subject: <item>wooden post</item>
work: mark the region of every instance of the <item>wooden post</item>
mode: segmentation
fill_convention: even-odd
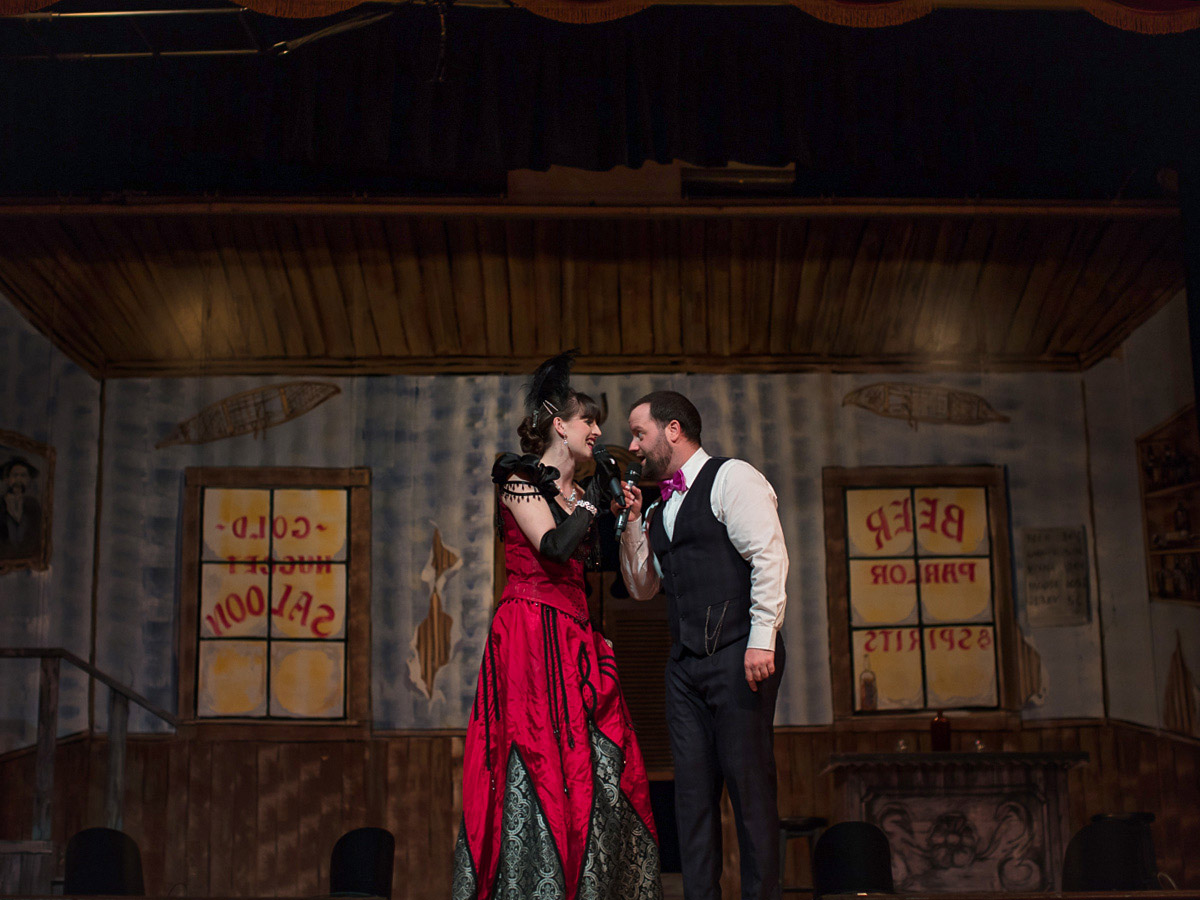
[[[1180,172],[1180,204],[1184,222],[1183,238],[1184,242],[1183,251],[1186,277],[1185,281],[1194,393],[1195,399],[1200,403],[1200,166],[1193,166]]]
[[[56,657],[42,657],[41,664],[37,741],[33,819],[31,838],[35,841],[46,841],[51,840],[53,787],[59,696],[60,659]]]
[[[105,823],[107,827],[120,830],[123,823],[123,805],[125,782],[126,739],[129,710],[128,697],[110,688],[108,711],[108,759],[105,798]]]

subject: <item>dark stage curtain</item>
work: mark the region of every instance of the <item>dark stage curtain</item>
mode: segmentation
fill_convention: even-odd
[[[94,194],[116,191],[308,194],[462,192],[495,190],[506,170],[563,165],[595,170],[678,158],[697,165],[797,163],[797,191],[806,195],[1101,198],[1157,196],[1156,171],[1181,159],[1200,122],[1200,92],[1195,91],[1200,32],[1152,37],[1115,30],[1082,13],[937,12],[891,29],[828,26],[790,8],[652,8],[632,17],[582,28],[511,10],[449,9],[444,60],[438,16],[428,7],[405,7],[381,23],[308,44],[282,57],[74,62],[0,62],[0,194]]]

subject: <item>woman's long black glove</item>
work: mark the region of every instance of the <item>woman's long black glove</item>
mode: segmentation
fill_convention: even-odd
[[[579,502],[574,511],[560,524],[543,535],[539,548],[541,554],[558,563],[565,563],[570,559],[585,536],[590,525],[598,511],[601,498],[600,479],[594,478],[587,489],[583,500]]]

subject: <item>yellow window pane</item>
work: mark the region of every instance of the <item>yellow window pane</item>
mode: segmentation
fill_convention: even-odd
[[[266,563],[207,563],[202,565],[200,624],[201,638],[228,637],[267,636],[268,567]]]
[[[992,603],[990,561],[986,558],[967,559],[957,558],[928,558],[920,561],[923,620],[928,623],[991,621],[992,617]]]
[[[271,714],[275,716],[305,718],[338,718],[343,715],[344,647],[343,643],[288,642],[272,644],[271,677]]]
[[[286,563],[274,565],[271,613],[273,635],[288,638],[337,639],[345,635],[346,584],[346,568],[344,564],[328,563]]]
[[[916,565],[913,560],[850,560],[849,565],[851,624],[857,627],[912,624],[916,622],[917,600]]]
[[[926,664],[928,676],[929,706],[943,709],[974,706],[996,706],[997,692],[994,631],[991,626],[964,626],[925,629]]]
[[[266,710],[266,643],[259,641],[201,641],[199,647],[197,714],[202,717],[217,716],[263,716]]]
[[[204,492],[204,502],[202,532],[204,545],[203,559],[240,560],[267,559],[269,551],[270,527],[270,492],[265,490],[209,489]]]
[[[277,560],[309,561],[316,560],[344,560],[346,556],[347,532],[347,493],[343,490],[276,490],[274,496],[274,531],[273,558]]]
[[[921,555],[987,555],[989,550],[986,490],[979,488],[931,488],[915,490],[913,515]]]
[[[855,687],[855,711],[901,709],[918,709],[923,707],[923,684],[921,662],[920,631],[914,628],[856,630],[852,632]]]
[[[913,529],[910,493],[907,489],[851,489],[846,491],[846,506],[848,550],[850,556],[900,556],[911,554]]]

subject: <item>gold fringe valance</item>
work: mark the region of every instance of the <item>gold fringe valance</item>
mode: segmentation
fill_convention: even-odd
[[[1191,2],[1179,3],[1163,0],[1158,3],[1127,4],[1110,0],[1081,0],[1081,4],[1089,13],[1107,24],[1122,30],[1152,35],[1180,33],[1200,27],[1200,3]]]
[[[850,27],[869,28],[889,27],[906,23],[929,14],[933,8],[933,0],[879,0],[875,2],[858,2],[854,0],[789,0],[790,3],[812,16],[826,23]]]
[[[542,17],[568,24],[595,24],[610,21],[631,15],[644,9],[652,3],[645,0],[510,0],[513,4]]]

